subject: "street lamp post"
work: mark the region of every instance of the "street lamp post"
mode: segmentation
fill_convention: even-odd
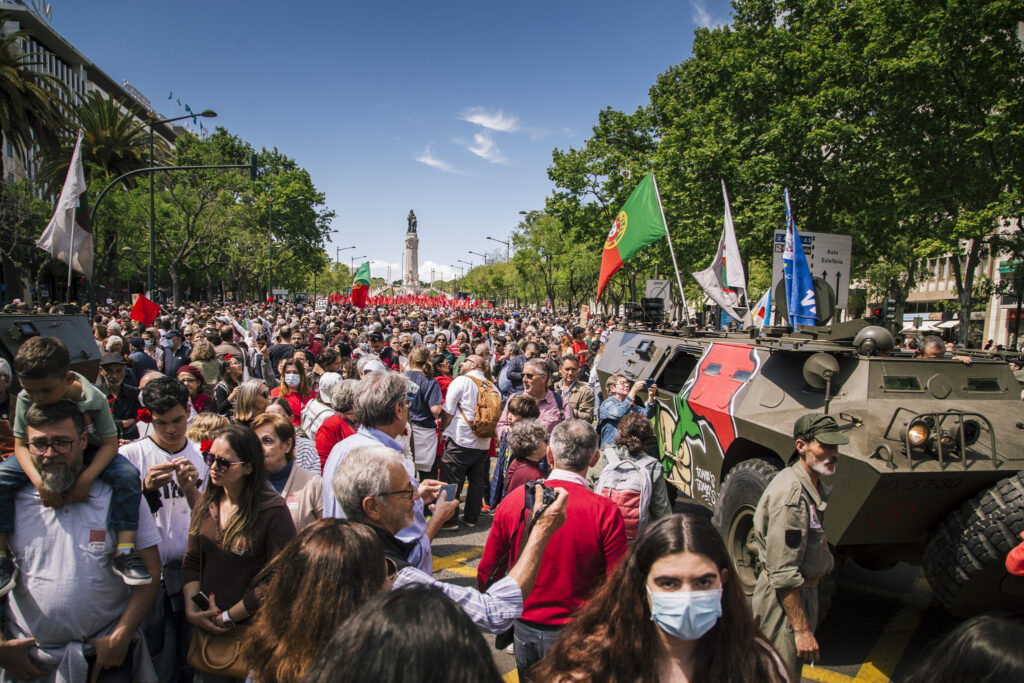
[[[149,236],[149,262],[147,270],[147,284],[150,298],[154,296],[156,251],[155,246],[155,203],[154,180],[154,170],[149,172],[150,182],[149,193],[150,197]],[[198,114],[193,114],[160,120],[150,120],[148,124],[149,130],[149,167],[154,168],[154,140],[153,125],[162,124],[192,118],[196,116],[207,118],[217,117],[216,113],[209,108]]]
[[[365,254],[364,256],[354,257],[351,258],[350,263],[350,274],[354,276],[354,261],[360,259],[366,258]]]
[[[468,253],[474,255],[480,256],[483,260],[485,266],[487,263],[487,255],[476,252],[470,250]]]
[[[451,263],[451,267],[458,269],[460,273],[459,280],[456,285],[456,290],[455,294],[457,295],[458,282],[461,281],[464,276],[465,271],[464,266],[456,265]]]
[[[500,243],[504,244],[506,247],[506,261],[510,260],[510,241],[501,240],[493,237],[487,236],[486,239],[494,241]]]

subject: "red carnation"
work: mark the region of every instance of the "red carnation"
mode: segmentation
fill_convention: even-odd
[[[202,440],[200,444],[200,451],[204,453],[210,451],[212,444],[212,440]]]
[[[152,415],[148,409],[142,408],[137,411],[137,421],[146,423],[148,424],[152,422]]]

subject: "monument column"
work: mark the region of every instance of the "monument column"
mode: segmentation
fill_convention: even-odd
[[[417,220],[414,213],[411,209],[407,218],[408,226],[405,241],[405,257],[403,281],[403,287],[407,292],[418,293],[420,289],[419,283],[418,262],[418,245]]]

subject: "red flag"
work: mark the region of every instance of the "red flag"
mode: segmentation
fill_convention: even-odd
[[[359,308],[365,308],[367,303],[369,289],[367,285],[357,283],[352,287],[351,296],[352,304]]]
[[[158,315],[161,309],[159,305],[153,302],[143,295],[138,295],[130,312],[130,319],[140,322],[145,326],[149,327]]]

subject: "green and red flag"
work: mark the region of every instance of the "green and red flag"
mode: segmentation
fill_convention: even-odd
[[[370,281],[370,266],[369,262],[364,262],[360,267],[356,273],[351,292],[351,301],[353,305],[363,309],[366,306]]]
[[[599,299],[607,283],[626,261],[642,248],[655,241],[668,235],[653,172],[643,178],[622,207],[605,241],[599,278],[597,297]]]

